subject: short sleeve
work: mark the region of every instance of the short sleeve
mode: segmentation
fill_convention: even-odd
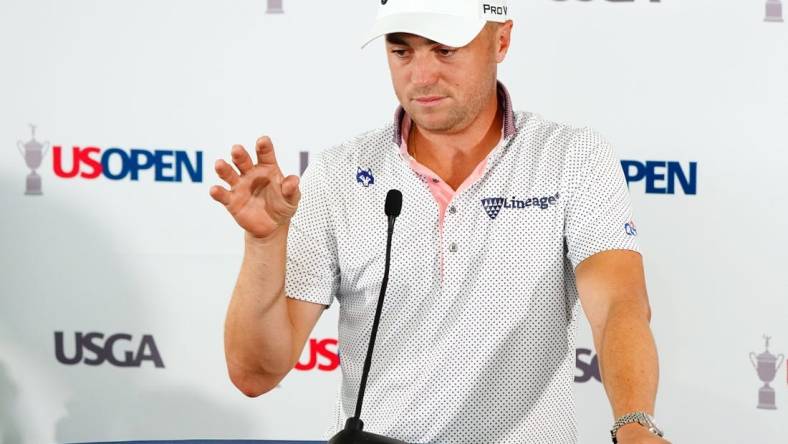
[[[285,293],[288,297],[324,305],[328,308],[332,303],[339,286],[339,274],[336,242],[329,209],[331,198],[326,189],[324,168],[321,156],[316,156],[304,172],[300,182],[301,198],[297,211],[291,220],[288,234],[285,283]]]
[[[588,129],[582,129],[574,137],[568,161],[577,164],[569,166],[569,170],[578,172],[571,179],[571,191],[566,209],[565,228],[565,239],[567,247],[567,255],[574,268],[587,258],[599,252],[609,250],[622,249],[640,252],[636,226],[633,220],[630,196],[619,160],[615,155],[610,144],[597,133]]]

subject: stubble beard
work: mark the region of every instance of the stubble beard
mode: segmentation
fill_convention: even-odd
[[[495,94],[494,89],[490,84],[495,85],[495,76],[484,86],[472,91],[467,101],[463,103],[448,107],[448,109],[442,112],[445,116],[437,119],[431,118],[425,112],[424,114],[414,113],[410,106],[403,106],[408,114],[416,125],[421,129],[432,132],[448,134],[459,132],[466,128],[478,117],[482,110],[490,99],[490,94]]]

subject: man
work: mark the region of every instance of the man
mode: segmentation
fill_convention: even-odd
[[[394,89],[401,105],[392,124],[330,149],[308,167],[300,184],[297,176],[282,177],[269,137],[258,139],[256,165],[239,144],[230,151],[237,171],[220,159],[215,166],[218,174],[232,188],[212,187],[211,196],[223,204],[246,232],[244,261],[227,313],[225,340],[229,378],[245,394],[255,397],[272,389],[294,366],[322,310],[339,300],[339,349],[343,382],[331,435],[353,414],[383,268],[386,226],[383,204],[388,189],[401,189],[405,200],[393,238],[391,273],[362,414],[366,430],[414,443],[565,443],[577,441],[572,388],[575,361],[574,332],[578,300],[591,324],[604,384],[616,420],[612,438],[623,444],[665,444],[653,420],[658,372],[642,263],[622,171],[608,144],[594,132],[549,122],[531,113],[514,113],[508,92],[497,80],[497,65],[507,57],[513,24],[505,4],[472,0],[384,0],[371,39],[384,35]]]

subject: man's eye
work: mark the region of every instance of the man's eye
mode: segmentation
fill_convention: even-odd
[[[403,57],[406,55],[406,50],[400,50],[394,49],[396,50],[392,50],[391,52],[398,57],[402,58]]]
[[[456,53],[456,49],[446,48],[439,48],[438,51],[440,55],[448,57],[453,55]]]

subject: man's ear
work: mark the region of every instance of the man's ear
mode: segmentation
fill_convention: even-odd
[[[497,31],[496,44],[496,62],[500,63],[504,61],[508,53],[511,43],[511,34],[513,27],[513,20],[507,20],[506,22],[501,24]]]

